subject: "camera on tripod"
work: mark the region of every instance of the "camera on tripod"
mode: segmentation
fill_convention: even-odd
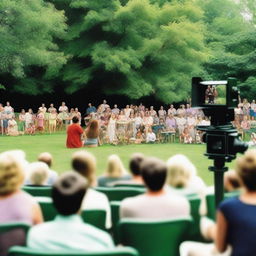
[[[231,123],[234,119],[234,108],[239,104],[239,91],[237,87],[237,80],[234,78],[228,78],[228,80],[222,81],[203,81],[202,78],[194,77],[192,80],[192,106],[203,110],[206,116],[210,117],[211,121],[211,126],[203,127],[198,126],[198,130],[206,131],[203,140],[207,145],[206,156],[211,159],[222,159],[228,162],[235,159],[237,153],[243,153],[248,147],[247,143],[240,140],[237,130],[233,127]]]

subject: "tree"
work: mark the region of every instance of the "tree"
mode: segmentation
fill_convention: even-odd
[[[44,79],[50,79],[57,75],[59,70],[66,62],[66,58],[63,53],[59,51],[58,46],[55,41],[58,38],[63,38],[66,28],[64,12],[56,10],[52,4],[47,3],[42,0],[0,0],[0,36],[1,40],[0,49],[0,76],[2,83],[6,85],[3,78],[12,77],[13,84],[7,87],[9,89],[24,93],[35,94],[52,90],[47,85],[43,87],[33,79],[33,75],[39,71]]]
[[[244,14],[241,10],[241,5],[237,4],[233,1],[227,0],[207,0],[201,2],[202,7],[205,11],[205,24],[207,24],[207,35],[206,33],[207,45],[211,51],[211,57],[205,65],[206,77],[215,80],[219,79],[223,80],[230,76],[238,78],[241,89],[242,97],[246,96],[249,98],[251,92],[256,91],[251,87],[256,78],[255,66],[256,54],[255,50],[256,42],[256,31],[255,27],[250,20],[244,18]]]
[[[153,94],[159,99],[167,103],[171,101],[179,101],[186,98],[190,89],[191,76],[201,71],[201,64],[207,59],[207,51],[204,45],[204,27],[200,20],[203,14],[199,6],[189,1],[174,1],[161,5],[155,4],[148,0],[133,0],[120,2],[116,0],[103,1],[99,0],[83,0],[61,1],[53,0],[59,9],[63,8],[68,18],[69,27],[67,40],[63,43],[62,48],[66,54],[71,56],[62,73],[63,79],[66,83],[66,92],[71,93],[92,85],[108,94],[122,94],[134,99]]]

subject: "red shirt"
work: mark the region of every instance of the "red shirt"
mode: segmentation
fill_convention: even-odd
[[[66,144],[67,148],[79,148],[83,146],[81,139],[81,135],[83,134],[83,130],[79,124],[72,124],[68,126],[67,133],[67,137]]]

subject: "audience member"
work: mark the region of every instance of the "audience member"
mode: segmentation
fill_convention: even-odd
[[[87,180],[77,173],[73,172],[68,172],[60,176],[60,177],[53,186],[52,195],[53,203],[58,212],[57,216],[54,220],[36,226],[30,229],[28,235],[27,244],[29,248],[53,251],[66,250],[97,251],[115,247],[114,246],[111,237],[105,232],[91,225],[84,223],[82,219],[79,215],[81,204],[86,193],[88,186]]]
[[[47,183],[49,172],[49,168],[47,164],[42,162],[33,162],[28,165],[29,176],[28,183],[29,185],[38,186],[43,186],[47,185]]]
[[[213,240],[216,244],[206,244],[194,242],[183,242],[180,248],[181,256],[187,256],[191,255],[198,256],[211,256],[220,255],[220,253],[226,253],[221,255],[233,256],[250,255],[256,255],[256,247],[254,239],[256,232],[256,222],[255,218],[256,212],[256,149],[252,150],[249,150],[241,157],[237,159],[235,169],[242,186],[241,195],[224,200],[220,205],[217,212],[217,220],[216,225],[207,223],[202,229],[203,232],[206,237]]]
[[[127,184],[128,185],[142,185],[143,187],[144,183],[141,174],[141,164],[144,159],[145,158],[143,154],[139,153],[136,153],[132,155],[129,163],[129,168],[132,175],[132,178],[129,180],[123,180],[115,182],[114,184],[117,185]]]
[[[83,132],[84,132],[82,128],[79,124],[79,120],[77,116],[74,116],[72,119],[72,124],[68,126],[67,131],[67,137],[66,144],[67,148],[79,148],[83,146],[82,139]]]
[[[30,195],[20,189],[23,183],[24,183],[25,175],[24,169],[25,165],[22,152],[18,151],[7,151],[0,154],[0,224],[7,223],[17,222],[26,223],[32,225],[40,223],[43,221],[41,210],[35,199]],[[0,255],[3,256],[7,255],[9,248],[13,245],[25,245],[25,234],[20,229],[14,230],[0,235]]]
[[[73,154],[72,156],[72,160],[71,164],[74,171],[78,172],[80,174],[88,180],[88,187],[85,198],[84,199],[82,205],[82,209],[102,209],[106,211],[106,227],[108,230],[111,226],[111,214],[110,205],[108,199],[106,195],[93,189],[92,189],[96,184],[97,180],[96,179],[96,160],[94,156],[90,153],[86,151],[82,150],[83,151],[78,151]]]
[[[131,179],[130,175],[128,175],[126,170],[125,169],[121,160],[118,155],[110,155],[108,159],[106,172],[105,173],[104,175],[99,177],[98,180],[98,185],[101,186],[112,186],[116,183],[115,182],[123,180],[127,180]]]
[[[195,167],[187,157],[183,155],[179,154],[175,155],[168,159],[167,164],[168,173],[167,178],[167,183],[169,186],[169,190],[173,192],[184,194],[192,194],[194,193],[203,194],[206,188],[206,186],[202,179],[198,176],[197,177],[196,169]]]
[[[53,159],[52,155],[48,152],[44,152],[40,154],[39,155],[37,159],[39,161],[43,162],[47,164],[49,168],[49,172],[48,176],[47,185],[51,185],[57,180],[58,176],[57,172],[51,169],[53,161]]]
[[[97,147],[99,143],[98,139],[99,135],[99,124],[97,120],[92,120],[89,124],[87,128],[85,130],[85,134],[86,138],[85,139],[84,146],[89,147]]]
[[[147,188],[147,192],[145,194],[134,197],[128,198],[122,201],[120,209],[120,214],[121,218],[159,218],[157,219],[187,216],[190,214],[190,206],[188,201],[185,197],[169,193],[164,189],[164,185],[166,180],[167,173],[167,169],[166,164],[162,161],[156,158],[147,158],[142,161],[141,168],[141,173],[145,184]]]

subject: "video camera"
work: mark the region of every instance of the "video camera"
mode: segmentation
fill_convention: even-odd
[[[207,146],[205,155],[210,159],[214,159],[214,166],[209,167],[209,170],[214,172],[215,202],[216,208],[222,200],[224,191],[223,180],[223,174],[229,168],[225,167],[225,162],[229,162],[236,158],[236,154],[245,152],[248,148],[248,144],[240,140],[238,133],[231,123],[234,119],[234,108],[239,104],[239,91],[237,87],[237,80],[234,78],[230,78],[226,81],[204,81],[198,77],[194,77],[192,80],[192,106],[203,110],[206,116],[210,117],[211,121],[211,126],[198,126],[197,129],[205,132],[203,139]]]
[[[231,123],[234,119],[234,108],[239,104],[239,91],[237,87],[237,80],[234,78],[229,78],[225,81],[204,81],[198,77],[194,77],[192,80],[192,107],[200,108],[204,111],[205,115],[210,117],[211,121],[211,126],[198,126],[198,129],[206,132],[203,139],[207,146],[206,156],[211,159],[222,158],[228,162],[236,158],[236,153],[243,153],[248,147],[247,143],[240,140],[236,129],[232,125]]]

